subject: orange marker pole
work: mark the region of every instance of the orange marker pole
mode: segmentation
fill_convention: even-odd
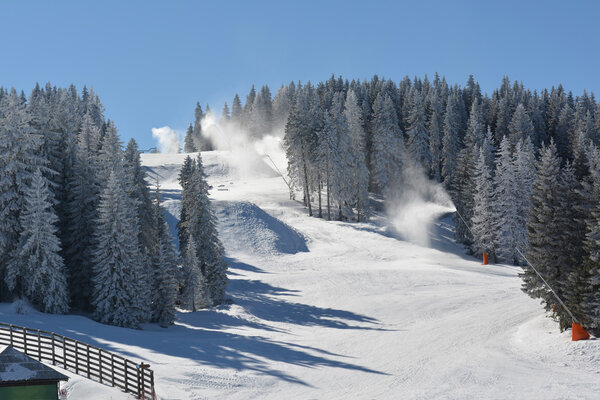
[[[488,265],[488,254],[485,252],[483,252],[483,265]]]

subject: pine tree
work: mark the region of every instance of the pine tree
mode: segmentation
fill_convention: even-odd
[[[304,200],[309,212],[309,216],[312,216],[312,206],[310,196],[311,191],[309,184],[313,180],[310,174],[311,170],[310,160],[311,152],[316,141],[316,132],[310,130],[310,105],[312,94],[312,87],[308,83],[298,94],[296,101],[293,106],[287,121],[285,130],[284,145],[288,162],[288,173],[294,186],[302,188],[304,195]]]
[[[529,117],[526,112],[525,108],[523,104],[519,104],[516,109],[508,126],[508,129],[510,133],[510,139],[514,148],[519,141],[524,141],[529,138],[530,140],[534,135],[534,128],[532,123]]]
[[[23,279],[23,287],[25,295],[42,311],[52,313],[66,313],[69,308],[69,297],[67,291],[67,282],[63,260],[59,253],[60,249],[60,242],[57,236],[57,229],[55,225],[58,219],[53,209],[53,201],[52,194],[44,177],[38,168],[32,178],[30,185],[25,191],[25,206],[20,215],[20,221],[22,229],[20,236],[20,242],[16,252],[16,257],[9,266],[7,276],[12,280],[19,276]]]
[[[434,110],[429,123],[429,145],[431,157],[431,167],[430,174],[431,178],[438,182],[441,182],[442,170],[442,133],[440,127],[439,117],[438,112]]]
[[[352,187],[352,172],[348,165],[347,155],[351,153],[352,149],[352,143],[348,130],[348,125],[343,110],[343,97],[342,93],[337,93],[333,98],[330,114],[331,118],[333,133],[337,143],[337,149],[332,160],[332,175],[330,183],[331,191],[331,197],[337,204],[338,212],[337,218],[340,220],[350,218],[354,215],[351,205],[353,196]]]
[[[347,134],[351,142],[351,147],[347,157],[347,165],[353,176],[351,181],[353,198],[353,204],[357,213],[357,222],[367,220],[369,211],[368,196],[368,173],[365,156],[365,144],[364,131],[362,125],[362,120],[361,111],[354,91],[350,90],[346,98],[344,114],[348,129]]]
[[[511,116],[511,112],[509,103],[509,99],[505,96],[500,99],[497,109],[496,116],[496,124],[494,132],[496,142],[499,143],[505,136],[509,137],[510,132],[508,127],[510,122]]]
[[[210,114],[210,109],[207,104],[206,113],[202,111],[202,108],[199,102],[197,102],[195,110],[195,118],[193,126],[193,134],[192,134],[194,146],[197,151],[208,151],[212,150],[212,145],[209,139],[208,139],[203,135],[202,126],[202,122],[206,115]]]
[[[569,139],[570,135],[569,131],[573,125],[573,111],[569,104],[565,104],[561,111],[559,115],[558,120],[555,131],[554,140],[556,144],[558,155],[563,159],[569,159]]]
[[[73,151],[73,163],[67,177],[66,216],[63,237],[65,238],[63,256],[67,266],[69,281],[69,291],[72,297],[71,303],[74,308],[88,310],[90,306],[92,287],[92,237],[101,187],[99,179],[97,175],[99,162],[98,157],[99,130],[94,124],[90,115],[86,114],[83,119],[81,130],[77,137],[77,143]]]
[[[410,110],[408,120],[408,149],[413,158],[425,171],[429,171],[431,163],[430,142],[428,133],[425,124],[425,119],[422,98],[419,92],[413,88],[411,92]]]
[[[189,209],[187,227],[190,237],[194,240],[202,266],[202,270],[206,279],[212,304],[219,304],[223,302],[228,281],[227,274],[227,265],[223,258],[224,249],[218,237],[216,217],[212,209],[208,195],[208,186],[203,170],[201,155],[199,154],[196,161],[196,166],[192,175],[190,188],[191,196],[194,200],[193,207]]]
[[[588,283],[590,275],[590,269],[586,262],[586,248],[585,244],[586,234],[586,218],[591,210],[583,193],[583,187],[577,179],[574,168],[568,161],[561,172],[560,189],[562,196],[561,208],[558,213],[556,223],[561,231],[562,237],[563,249],[558,260],[562,265],[561,272],[563,276],[558,284],[563,300],[568,308],[579,321],[585,324],[589,322],[586,300],[590,293]],[[561,308],[556,313],[560,323],[561,330],[569,328],[572,322],[570,315]]]
[[[180,243],[180,249],[188,250],[190,245],[189,240],[194,241],[193,245],[196,250],[198,261],[209,291],[209,297],[213,305],[223,303],[227,281],[227,265],[223,258],[224,251],[217,232],[217,222],[208,197],[208,185],[204,174],[201,155],[199,154],[195,163],[186,160],[179,177],[182,185],[182,215],[178,224]],[[184,264],[192,259],[184,257]],[[183,238],[184,233],[187,237]]]
[[[494,209],[493,198],[493,188],[491,174],[488,165],[489,161],[487,160],[483,148],[479,151],[479,156],[475,168],[475,174],[474,178],[475,190],[473,203],[473,215],[471,219],[471,223],[474,239],[474,253],[480,255],[485,252],[493,256],[495,249]]]
[[[182,251],[187,248],[187,241],[189,234],[187,229],[188,209],[192,207],[192,203],[193,199],[190,195],[189,184],[190,184],[195,167],[195,161],[189,156],[187,156],[184,161],[178,178],[182,191],[181,209],[179,219],[177,224],[179,248]]]
[[[454,182],[449,193],[452,198],[458,212],[463,218],[454,218],[456,227],[455,236],[458,241],[467,245],[471,245],[473,238],[468,226],[466,226],[465,221],[470,221],[473,215],[473,197],[475,189],[474,179],[473,181],[476,160],[478,156],[478,146],[474,142],[472,147],[466,147],[462,149],[458,155],[458,161],[455,175],[450,179]]]
[[[187,246],[184,254],[183,263],[184,284],[182,289],[181,302],[185,308],[194,312],[200,309],[208,307],[211,305],[210,295],[208,285],[201,268],[201,262],[197,254],[197,250],[195,245],[195,241],[190,237],[187,241]]]
[[[569,300],[579,301],[580,309],[575,311],[582,311],[581,319],[587,329],[591,330],[597,337],[600,333],[600,201],[597,200],[600,198],[600,151],[596,148],[592,148],[590,155],[590,161],[592,173],[592,184],[590,190],[590,197],[594,199],[591,205],[590,216],[586,222],[586,238],[585,243],[586,255],[583,265],[583,271],[575,276],[569,277],[573,285],[577,285],[582,289],[577,292],[585,296],[583,300],[575,298]],[[585,279],[585,284],[582,286],[578,280]],[[587,277],[584,275],[587,270]]]
[[[527,249],[528,247],[526,226],[529,219],[529,215],[531,204],[531,195],[535,177],[536,165],[535,151],[531,140],[527,139],[523,142],[518,142],[516,151],[513,157],[515,176],[515,185],[517,204],[517,210],[516,212],[518,221],[517,225],[518,229],[515,233],[515,240],[516,246],[520,249]],[[520,256],[517,258],[523,263]]]
[[[254,84],[252,84],[251,89],[248,94],[243,108],[243,123],[247,128],[247,123],[250,119],[250,115],[252,111],[252,109],[256,96],[257,96],[256,91]]]
[[[227,102],[225,102],[221,113],[220,122],[223,123],[227,123],[230,119],[231,118],[229,106],[228,106]]]
[[[451,94],[448,97],[444,120],[442,144],[442,174],[445,184],[449,191],[456,191],[454,179],[457,167],[458,155],[461,149],[460,128],[460,122],[455,95]]]
[[[292,101],[291,92],[288,86],[283,85],[277,92],[273,99],[272,105],[273,113],[273,127],[277,129],[278,128],[284,127],[290,110]]]
[[[131,200],[124,191],[117,174],[114,170],[110,175],[108,181],[100,199],[94,236],[93,267],[93,281],[94,285],[92,303],[95,307],[94,316],[99,322],[125,327],[138,328],[140,323],[149,319],[149,310],[150,302],[148,290],[149,283],[144,278],[143,266],[140,261],[140,245],[137,239],[139,228],[136,212]]]
[[[518,204],[519,201],[517,188],[518,182],[511,152],[510,145],[510,141],[508,137],[504,137],[501,142],[496,164],[494,204],[495,214],[495,223],[493,227],[497,234],[497,242],[496,253],[500,260],[511,263],[515,263],[519,259],[517,249],[519,245],[517,242],[520,230],[524,229],[524,225],[520,225],[520,218]]]
[[[197,150],[195,146],[193,134],[193,128],[192,124],[190,124],[186,132],[186,134],[184,140],[184,150],[187,154],[188,153],[196,152]]]
[[[124,171],[127,178],[126,185],[131,199],[136,206],[137,215],[140,226],[140,230],[139,241],[142,247],[141,250],[144,256],[148,257],[151,253],[151,249],[156,246],[157,226],[153,216],[154,207],[149,188],[146,179],[146,173],[141,165],[141,161],[137,143],[134,139],[130,139],[123,156],[125,170]]]
[[[176,304],[179,287],[177,278],[179,274],[177,255],[173,242],[163,215],[164,211],[160,204],[159,190],[157,186],[156,193],[156,200],[154,204],[153,215],[153,219],[156,225],[156,245],[153,256],[153,270],[152,285],[153,289],[152,308],[152,320],[159,323],[163,327],[173,324],[176,318]]]
[[[563,265],[561,261],[565,243],[562,242],[563,227],[557,221],[561,208],[560,161],[555,144],[551,142],[549,146],[542,148],[540,159],[537,166],[537,172],[532,192],[532,203],[527,227],[529,247],[527,251],[527,259],[533,264],[548,283],[555,290],[559,297],[563,298],[562,283],[566,281],[570,269],[570,265]],[[522,289],[532,297],[540,298],[546,310],[561,314],[563,312],[551,292],[530,268],[526,268],[521,275],[524,281]]]
[[[476,98],[472,103],[471,110],[468,121],[467,126],[467,130],[465,136],[464,142],[466,147],[470,147],[481,146],[483,141],[485,129],[483,114],[479,100]]]
[[[240,99],[238,94],[236,93],[232,104],[231,119],[232,122],[239,125],[242,121],[243,115],[243,111]]]
[[[380,93],[375,101],[374,108],[372,141],[371,172],[371,179],[376,192],[383,193],[386,189],[390,189],[399,173],[401,166],[402,157],[405,151],[404,146],[403,134],[399,126],[396,112],[392,102],[388,94],[383,97]]]
[[[34,133],[30,125],[31,118],[21,100],[13,88],[9,95],[4,98],[0,110],[0,163],[0,194],[0,273],[9,286],[10,291],[16,289],[17,293],[22,292],[22,276],[13,277],[6,270],[8,264],[15,261],[15,253],[22,229],[19,217],[21,212],[24,208],[25,191],[28,186],[35,171],[38,167],[42,167],[42,172],[46,171],[47,160],[40,156],[42,139],[39,135]]]
[[[100,183],[106,183],[111,172],[121,167],[123,163],[123,155],[122,143],[113,122],[109,120],[106,124],[104,135],[100,141],[98,154],[97,175]]]
[[[339,138],[331,117],[328,112],[324,112],[323,119],[323,127],[318,133],[318,138],[319,144],[317,148],[317,153],[316,160],[318,167],[322,172],[324,183],[324,188],[326,192],[326,198],[327,220],[331,220],[332,216],[331,208],[332,198],[332,193],[334,185],[335,175],[334,169],[336,158],[337,146]]]

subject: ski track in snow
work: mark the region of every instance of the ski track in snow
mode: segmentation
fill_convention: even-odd
[[[149,362],[155,372],[157,394],[163,399],[282,399],[484,399],[563,399],[567,398],[596,399],[600,390],[600,340],[570,342],[570,332],[559,333],[556,323],[545,317],[541,306],[520,291],[519,268],[505,265],[482,266],[452,241],[452,223],[447,215],[430,229],[431,249],[403,241],[387,228],[384,216],[375,216],[371,223],[351,224],[309,218],[300,203],[290,200],[284,181],[265,165],[255,162],[250,170],[236,170],[230,152],[205,152],[203,158],[230,268],[228,294],[232,303],[194,313],[180,312],[175,326],[164,329],[149,323],[140,331],[105,326],[78,315],[58,316],[29,311],[26,315],[16,315],[13,305],[0,304],[1,321],[57,332],[117,352],[131,359]],[[142,159],[152,182],[158,177],[169,224],[173,228],[179,213],[180,189],[176,179],[185,155],[143,155]],[[67,387],[72,398],[99,399],[127,399],[126,394],[73,375]]]

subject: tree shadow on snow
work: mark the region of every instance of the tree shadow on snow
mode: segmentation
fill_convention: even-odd
[[[12,314],[9,322],[48,331],[48,319],[57,319],[51,325],[53,330],[60,334],[121,354],[135,362],[141,358],[134,350],[128,351],[127,347],[148,349],[152,353],[189,359],[201,366],[234,369],[240,371],[253,371],[292,383],[309,386],[307,382],[286,372],[284,366],[278,369],[277,364],[288,364],[310,368],[338,368],[382,375],[388,374],[348,361],[353,357],[328,351],[312,346],[305,346],[263,336],[260,332],[284,331],[267,323],[284,323],[306,327],[317,326],[335,329],[386,330],[377,327],[378,320],[348,311],[307,305],[291,301],[299,295],[299,291],[274,286],[261,281],[233,278],[230,282],[227,293],[234,303],[196,312],[178,312],[176,325],[161,329],[157,324],[144,324],[143,330],[120,328],[103,325],[89,319],[74,315],[56,316],[38,313],[20,316]],[[231,269],[261,272],[260,268],[230,259]],[[243,334],[226,331],[231,328],[238,329],[251,328],[259,332],[251,334]],[[154,366],[158,362],[150,356],[145,361]],[[125,348],[114,346],[111,342],[121,345]],[[38,314],[45,317],[37,318]]]
[[[232,269],[241,270],[246,272],[250,272],[264,274],[269,274],[266,271],[258,267],[242,262],[230,257],[224,257],[225,261],[229,264],[230,267],[228,273],[229,274],[233,272]],[[240,274],[234,273],[235,276]]]
[[[304,326],[317,326],[340,329],[375,330],[383,331],[387,329],[378,327],[379,321],[373,318],[348,311],[330,308],[324,308],[290,301],[291,297],[298,296],[299,291],[273,286],[262,281],[243,278],[244,279],[230,279],[227,291],[235,304],[240,306],[253,316],[265,321],[293,324]],[[228,259],[230,266],[230,272],[240,269],[244,270],[261,269],[233,259]],[[357,323],[370,325],[356,325]]]
[[[161,202],[163,202],[169,200],[181,200],[181,190],[177,189],[165,189],[161,188],[160,191],[160,196]]]

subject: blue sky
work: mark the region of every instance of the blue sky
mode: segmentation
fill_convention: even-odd
[[[326,79],[333,73],[350,78],[370,78],[374,73],[397,81],[406,75],[432,75],[437,71],[451,83],[464,84],[471,72],[487,92],[498,86],[503,75],[522,81],[527,87],[540,89],[561,83],[577,95],[586,89],[600,95],[600,43],[599,39],[600,2],[596,1],[331,1],[21,1],[0,0],[0,85],[30,92],[36,82],[65,86],[74,83],[79,89],[85,84],[93,87],[100,96],[106,109],[106,116],[114,120],[125,142],[133,136],[144,149],[155,145],[150,128],[166,126],[183,131],[191,120],[196,100],[218,111],[238,91],[243,101],[252,83],[269,85],[272,91],[291,80],[318,81]]]

